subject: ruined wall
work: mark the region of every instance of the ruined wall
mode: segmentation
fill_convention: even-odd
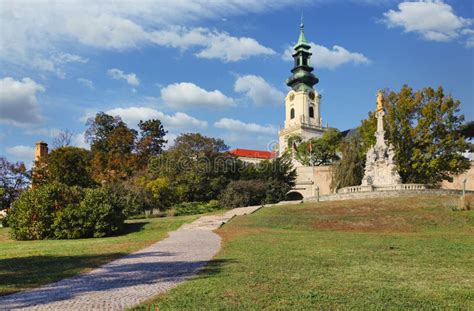
[[[471,166],[469,170],[462,174],[458,176],[454,177],[453,182],[443,181],[442,186],[443,189],[462,189],[463,187],[463,180],[466,179],[466,190],[474,190],[474,161],[471,161]]]
[[[296,168],[297,172],[296,186],[295,186],[294,190],[302,194],[304,198],[312,197],[316,196],[316,187],[319,187],[319,194],[320,196],[332,194],[330,187],[332,177],[331,166],[317,166],[315,167],[301,166]],[[442,189],[454,189],[461,190],[463,186],[462,180],[466,179],[466,190],[470,190],[474,191],[474,161],[472,161],[470,169],[464,173],[454,178],[453,182],[444,181],[442,184]]]

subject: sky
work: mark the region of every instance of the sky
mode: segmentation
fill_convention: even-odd
[[[23,161],[30,166],[33,159],[35,141],[42,140],[50,144],[60,131],[67,129],[74,133],[72,141],[74,145],[88,148],[83,137],[87,120],[99,111],[121,116],[128,125],[135,128],[140,120],[160,119],[168,133],[169,144],[181,133],[198,132],[208,136],[223,138],[230,147],[266,150],[273,148],[284,119],[284,98],[289,89],[284,82],[292,73],[291,48],[298,40],[300,19],[304,15],[305,35],[312,47],[312,63],[319,81],[315,88],[322,94],[321,111],[324,124],[343,130],[356,127],[375,106],[376,90],[387,88],[397,91],[406,83],[415,89],[443,86],[446,93],[461,101],[461,111],[469,121],[474,119],[474,2],[470,0],[421,1],[363,0],[326,0],[304,1],[285,0],[167,1],[42,1],[2,0],[0,5],[0,155],[12,161]]]

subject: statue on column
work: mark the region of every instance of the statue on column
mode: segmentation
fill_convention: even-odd
[[[385,114],[383,104],[383,93],[379,90],[377,93],[376,107],[377,129],[375,134],[376,140],[376,144],[369,149],[366,155],[366,160],[365,173],[362,182],[362,186],[373,186],[378,187],[388,186],[401,183],[401,179],[399,175],[394,161],[395,151],[392,145],[387,145],[384,136],[385,131],[384,130],[383,118]]]

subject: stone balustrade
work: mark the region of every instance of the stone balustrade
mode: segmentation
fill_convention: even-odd
[[[337,191],[337,193],[355,193],[362,192],[383,191],[392,191],[415,190],[423,190],[428,189],[426,184],[396,184],[395,185],[385,186],[354,186],[342,188]]]

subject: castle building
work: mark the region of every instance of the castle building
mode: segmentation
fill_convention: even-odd
[[[320,112],[321,96],[313,87],[320,80],[312,73],[314,69],[310,62],[312,53],[310,51],[311,47],[305,38],[304,31],[304,25],[302,20],[300,27],[300,34],[292,55],[294,59],[294,66],[291,71],[292,75],[287,79],[286,83],[291,89],[288,93],[285,99],[285,117],[284,128],[279,131],[279,155],[282,155],[288,148],[292,148],[292,142],[290,138],[296,136],[303,140],[307,140],[316,137],[321,137],[324,131]]]
[[[235,156],[240,160],[249,163],[257,164],[263,160],[270,160],[276,157],[276,153],[272,151],[264,151],[247,149],[243,149],[237,148],[238,149],[233,149],[229,151],[229,153]]]

